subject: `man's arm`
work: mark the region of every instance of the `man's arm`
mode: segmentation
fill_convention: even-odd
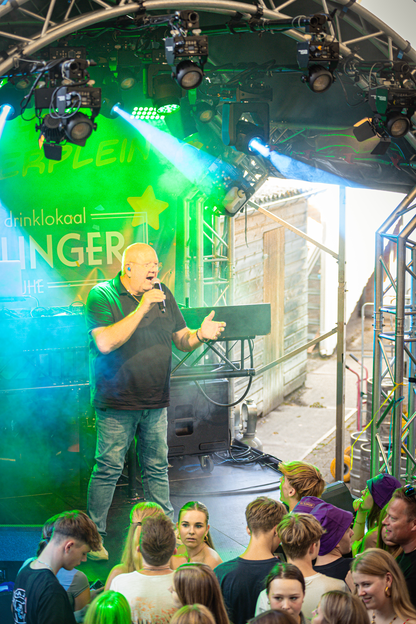
[[[210,340],[217,340],[220,336],[226,326],[226,322],[217,322],[212,320],[216,312],[212,311],[205,319],[198,330],[191,330],[186,327],[173,334],[172,338],[175,345],[179,350],[186,352],[192,351],[198,347],[203,343]]]
[[[115,350],[128,341],[146,314],[150,311],[152,307],[165,299],[165,294],[158,289],[153,289],[144,293],[140,302],[136,309],[126,317],[116,323],[102,327],[98,327],[92,330],[91,334],[99,351],[105,355]]]

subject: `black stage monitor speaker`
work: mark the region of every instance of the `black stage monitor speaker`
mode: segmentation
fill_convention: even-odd
[[[185,308],[181,310],[186,322],[187,326],[191,328],[196,328],[200,327],[203,320],[213,309],[215,312],[215,320],[226,322],[226,326],[225,330],[221,335],[221,340],[236,340],[252,338],[257,336],[270,334],[271,328],[271,303],[257,304],[229,306],[206,307],[200,308]]]
[[[327,485],[322,495],[322,499],[327,502],[346,511],[354,513],[353,504],[353,499],[351,494],[347,486],[343,481],[337,481],[333,483],[328,485]]]
[[[199,455],[227,449],[229,445],[229,439],[228,408],[219,406],[206,399],[194,382],[176,382],[171,385],[170,407],[168,409],[168,436],[169,456]],[[201,386],[207,396],[217,403],[228,404],[228,380],[223,380],[201,382]]]

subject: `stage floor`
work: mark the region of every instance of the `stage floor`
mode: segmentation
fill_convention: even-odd
[[[223,560],[228,560],[242,553],[246,548],[249,538],[246,531],[245,508],[249,502],[259,496],[265,495],[279,500],[280,473],[268,467],[257,464],[239,465],[225,463],[216,464],[212,473],[202,472],[197,456],[188,456],[183,459],[175,458],[170,460],[169,477],[172,503],[175,511],[175,522],[181,505],[191,500],[200,500],[207,506],[210,514],[211,534],[216,548]],[[17,496],[1,499],[0,504],[0,525],[12,526],[43,525],[46,519],[55,514],[68,509],[86,509],[86,493],[61,492],[46,492],[35,496]],[[128,529],[130,509],[141,499],[133,500],[128,498],[127,480],[118,485],[108,519],[107,536],[104,542],[110,556],[109,561],[95,562],[89,560],[80,567],[87,575],[91,583],[99,578],[104,583],[111,568],[120,561],[124,539]],[[27,552],[26,557],[34,556],[37,543],[37,532],[32,530],[33,552]],[[138,482],[137,492],[140,497],[141,486]]]

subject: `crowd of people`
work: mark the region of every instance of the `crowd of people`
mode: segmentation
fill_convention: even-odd
[[[110,571],[102,592],[91,592],[87,577],[76,567],[85,560],[88,553],[102,549],[102,540],[94,522],[84,512],[72,511],[56,515],[46,522],[36,556],[25,561],[16,579],[12,603],[15,624],[72,624],[76,621],[93,624],[309,624],[416,624],[416,489],[384,473],[369,480],[361,498],[354,501],[355,515],[322,500],[325,484],[318,469],[303,462],[280,464],[282,475],[280,501],[263,496],[249,503],[245,513],[249,543],[239,557],[223,562],[216,550],[210,532],[208,508],[202,503],[190,501],[181,508],[176,526],[157,503],[147,502],[136,505],[130,515],[130,523],[120,563]]]

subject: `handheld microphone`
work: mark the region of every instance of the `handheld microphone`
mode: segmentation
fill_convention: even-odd
[[[160,280],[157,278],[152,279],[153,289],[160,289],[161,293],[163,291]],[[166,313],[166,301],[164,300],[158,303],[159,309],[162,313]]]

